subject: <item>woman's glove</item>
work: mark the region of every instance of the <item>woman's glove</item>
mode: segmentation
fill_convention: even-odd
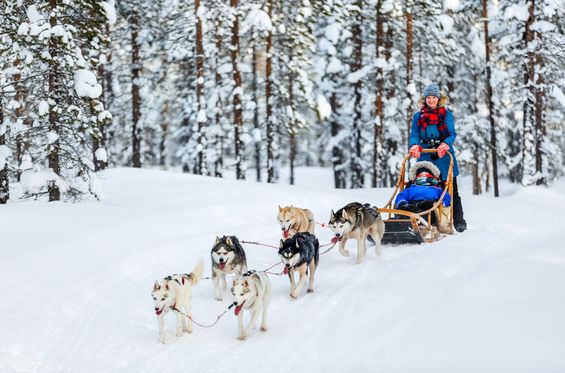
[[[437,153],[439,157],[439,158],[443,158],[449,150],[449,145],[446,145],[448,144],[442,142],[438,147],[437,149]]]
[[[409,153],[412,157],[416,158],[420,158],[422,147],[419,145],[414,145],[409,149]]]

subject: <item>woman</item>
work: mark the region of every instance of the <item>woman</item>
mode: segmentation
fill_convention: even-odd
[[[454,162],[453,173],[453,202],[454,224],[455,229],[459,232],[466,230],[466,222],[464,219],[461,199],[458,192],[457,177],[459,173],[457,161],[454,154],[453,143],[456,137],[453,115],[450,111],[445,108],[447,97],[441,94],[438,84],[431,83],[424,90],[421,106],[421,110],[417,112],[413,115],[410,138],[410,155],[420,161],[431,161],[440,169],[442,181],[446,181],[447,177],[450,160],[446,155],[448,151],[452,154]],[[421,154],[422,149],[437,149],[437,154]]]

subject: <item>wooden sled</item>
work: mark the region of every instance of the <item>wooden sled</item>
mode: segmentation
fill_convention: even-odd
[[[399,174],[399,177],[392,195],[385,207],[377,209],[382,214],[385,224],[385,232],[381,243],[386,244],[419,244],[423,242],[430,243],[439,240],[442,236],[435,224],[432,224],[432,214],[435,214],[438,220],[442,218],[446,219],[442,213],[442,209],[449,209],[449,218],[447,224],[447,230],[453,232],[453,155],[448,151],[445,155],[450,157],[450,164],[448,170],[448,175],[444,185],[443,191],[439,199],[433,203],[432,207],[424,211],[418,212],[412,212],[394,208],[394,202],[398,194],[406,187],[408,183],[405,179],[406,169],[406,164],[410,157],[409,153],[404,157]],[[449,207],[445,207],[442,200],[448,191],[452,198],[452,202]],[[436,153],[436,149],[424,149],[421,153]]]

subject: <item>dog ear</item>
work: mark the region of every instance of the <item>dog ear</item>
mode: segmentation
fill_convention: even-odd
[[[228,245],[233,247],[233,243],[231,237],[227,237],[226,242]]]
[[[281,238],[280,242],[279,249],[282,248],[283,248],[284,244],[284,242]]]
[[[282,210],[283,210],[279,204],[278,207],[280,213]]]
[[[215,241],[215,245],[218,245],[220,242],[220,238],[217,236],[216,235]]]
[[[170,289],[168,281],[165,285],[165,290],[169,290]]]
[[[249,287],[249,284],[247,279],[245,279],[243,283],[244,287],[247,287],[245,288]]]
[[[158,281],[156,280],[154,284],[153,290],[156,291],[154,290],[158,290],[160,289],[160,285]]]
[[[334,218],[335,214],[333,210],[331,210],[330,220]]]
[[[347,219],[348,221],[349,217],[346,210],[343,210],[343,217],[346,221]]]

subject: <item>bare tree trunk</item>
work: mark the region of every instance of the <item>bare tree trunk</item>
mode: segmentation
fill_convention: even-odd
[[[162,169],[166,169],[166,142],[168,137],[169,125],[168,121],[169,105],[169,100],[165,98],[161,112],[162,121],[161,126],[162,135],[161,136],[161,140],[159,146],[159,164]]]
[[[491,80],[490,57],[490,39],[488,29],[488,25],[487,0],[482,0],[483,9],[482,10],[482,15],[484,22],[485,53],[487,97],[489,109],[490,132],[491,136],[490,141],[491,150],[494,193],[495,197],[499,197],[498,180],[497,157],[497,151],[496,128],[494,120],[494,110],[492,98],[493,94]]]
[[[538,52],[535,57],[536,71],[537,80],[535,86],[535,128],[536,132],[535,141],[535,158],[536,174],[541,176],[536,177],[536,185],[544,185],[548,182],[543,176],[543,153],[542,149],[543,139],[545,138],[546,134],[545,126],[543,120],[543,113],[544,89],[543,87],[545,82],[543,73],[544,71],[544,63],[542,55]],[[542,35],[539,31],[535,33],[538,49],[539,49],[542,43]]]
[[[347,174],[344,168],[344,151],[339,144],[335,144],[332,149],[332,160],[334,175],[334,182],[335,188],[340,189],[344,189],[347,187],[346,178]],[[331,129],[331,135],[334,139],[339,133],[341,129],[337,115],[338,110],[338,103],[337,96],[335,92],[333,92],[330,98],[330,104],[332,109],[332,113],[330,117]]]
[[[223,140],[224,138],[223,131],[219,131],[219,134],[216,134],[216,148],[219,153],[214,164],[214,177],[222,177],[224,165],[223,156]],[[222,39],[219,30],[220,26],[218,21],[215,26],[215,45],[216,49],[215,78],[215,84],[217,89],[221,88],[222,80],[219,72],[220,58],[220,52],[222,43]],[[215,124],[217,128],[221,128],[221,121],[222,101],[220,93],[218,89],[218,97],[216,102],[215,115]]]
[[[0,170],[0,204],[6,204],[10,197],[9,190],[8,164],[7,159],[4,165]],[[6,131],[2,127],[4,120],[3,94],[3,93],[3,91],[0,95],[0,148],[6,144]]]
[[[352,122],[352,137],[353,155],[351,159],[351,188],[362,188],[364,185],[364,178],[361,157],[361,132],[362,110],[361,106],[362,92],[362,80],[358,79],[354,86],[354,112]],[[356,0],[356,4],[359,10],[355,13],[355,22],[352,29],[352,34],[354,49],[354,59],[351,68],[351,72],[356,72],[362,69],[362,49],[363,45],[361,28],[363,19],[362,14],[363,4],[363,0]]]
[[[56,37],[51,35],[49,42],[49,53],[51,57],[48,75],[48,82],[49,96],[55,103],[60,105],[58,98],[60,87],[60,83],[58,79],[60,75],[57,66],[57,59],[59,48]],[[60,162],[59,158],[60,140],[58,139],[49,145],[48,158],[48,164],[55,174],[60,175]],[[60,135],[60,127],[57,114],[50,103],[49,118],[49,130],[53,133]],[[60,201],[60,191],[55,182],[50,182],[48,187],[49,201]],[[50,23],[51,29],[57,25],[57,19],[55,10],[57,6],[57,0],[49,0],[50,10],[51,8],[50,19]]]
[[[411,126],[411,120],[412,114],[411,112],[413,109],[414,104],[412,100],[412,95],[410,89],[412,83],[413,71],[413,17],[411,13],[411,9],[406,9],[405,15],[406,29],[406,93],[408,100],[409,104],[407,112],[407,130],[404,135],[406,140],[406,147],[408,149]]]
[[[141,168],[141,155],[140,151],[141,145],[141,130],[139,127],[139,123],[141,106],[141,102],[139,81],[141,68],[140,53],[140,46],[138,43],[138,31],[140,27],[140,22],[138,14],[134,12],[131,16],[131,55],[132,59],[131,63],[132,85],[131,89],[132,99],[132,166],[136,168]]]
[[[197,114],[197,122],[198,128],[196,136],[197,136],[197,143],[201,149],[198,154],[196,169],[196,174],[200,175],[207,174],[206,169],[205,149],[206,141],[205,129],[207,120],[205,113],[206,109],[204,91],[204,59],[203,36],[202,16],[199,12],[200,8],[200,0],[195,0],[195,15],[197,20],[196,27],[196,77],[197,75],[196,86]]]
[[[272,31],[269,31],[267,38],[266,57],[266,63],[265,80],[266,90],[265,94],[266,104],[266,115],[267,157],[267,183],[275,183],[274,160],[274,131],[275,131],[273,118],[271,96],[272,95],[271,88],[272,62],[273,55],[272,46]],[[268,15],[272,20],[272,0],[267,0]]]
[[[472,175],[473,194],[478,196],[481,192],[481,185],[479,172],[479,168],[480,154],[478,144],[474,141],[472,146],[473,152]]]
[[[93,160],[95,171],[99,171],[105,169],[107,166],[107,162],[102,160],[97,159],[96,154],[97,149],[106,147],[106,127],[104,122],[99,125],[99,135],[94,134],[92,137],[93,145]],[[106,96],[106,89],[105,87],[106,83],[104,79],[105,74],[105,70],[104,65],[100,63],[97,71],[98,75],[98,79],[102,87],[102,91],[101,95],[99,99],[103,104],[105,109],[107,109]]]
[[[260,131],[259,120],[259,108],[258,101],[259,99],[257,93],[258,88],[257,53],[257,48],[254,42],[252,51],[253,55],[252,57],[253,83],[252,81],[253,98],[255,105],[254,110],[253,123],[255,131]],[[255,141],[255,155],[256,177],[257,182],[261,182],[261,141]]]
[[[294,169],[296,154],[297,143],[296,134],[296,128],[293,117],[292,121],[288,124],[290,125],[289,132],[290,152],[289,156],[290,174],[290,185],[294,185],[295,180]],[[289,71],[289,88],[288,86],[289,94],[289,99],[288,106],[292,108],[293,96],[293,75],[292,71]],[[293,59],[292,58],[292,50],[289,54],[289,60]]]
[[[234,90],[233,99],[234,124],[235,128],[234,134],[235,138],[236,178],[239,180],[245,180],[245,171],[243,167],[243,158],[244,154],[243,149],[243,143],[240,138],[243,125],[242,108],[242,102],[241,98],[242,94],[242,85],[241,76],[239,68],[239,21],[237,12],[238,10],[238,0],[230,0],[230,5],[232,9],[234,17],[232,24],[231,51],[231,57],[233,69]]]
[[[383,125],[384,121],[383,100],[384,92],[383,69],[377,66],[376,75],[376,92],[374,133],[373,150],[373,162],[372,187],[383,186],[383,175],[382,170],[384,162],[382,158],[383,146]],[[379,60],[382,56],[384,45],[383,16],[381,12],[382,0],[379,0],[376,5],[376,59]]]

